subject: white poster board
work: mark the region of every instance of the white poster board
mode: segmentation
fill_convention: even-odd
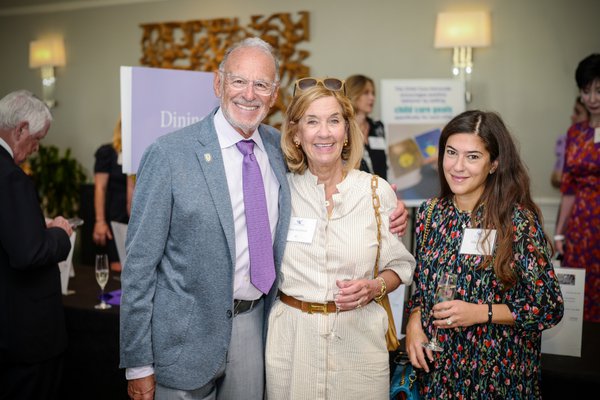
[[[121,84],[121,104],[123,159],[123,172],[129,174],[136,174],[143,153],[147,147],[162,135],[172,132],[199,121],[219,104],[213,89],[214,73],[208,72],[155,68],[122,66],[120,70]]]
[[[585,269],[581,268],[577,268],[555,267],[554,269],[560,284],[564,302],[564,315],[560,323],[554,327],[542,332],[542,353],[581,357],[583,318],[584,292],[585,286]]]
[[[68,286],[69,278],[74,275],[73,262],[72,262],[75,245],[76,238],[78,233],[74,230],[70,238],[71,245],[71,249],[65,261],[59,262],[59,267],[61,282],[61,291],[63,295],[69,295],[75,293],[74,291],[69,291]]]
[[[382,120],[385,126],[389,168],[387,181],[398,186],[398,194],[408,206],[418,206],[422,201],[439,193],[439,182],[437,170],[438,146],[439,137],[444,126],[449,120],[465,110],[464,93],[464,84],[460,80],[448,79],[383,79],[381,83],[381,96]]]

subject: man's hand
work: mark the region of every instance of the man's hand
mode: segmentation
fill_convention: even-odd
[[[128,394],[131,400],[153,400],[155,391],[155,374],[143,378],[128,380]]]
[[[390,232],[402,236],[406,233],[406,230],[408,225],[409,215],[404,203],[398,199],[396,208],[390,215]]]
[[[63,229],[70,237],[73,231],[71,226],[69,222],[64,218],[60,216],[57,217],[51,220],[46,219],[46,226],[49,228],[53,227],[57,227]]]

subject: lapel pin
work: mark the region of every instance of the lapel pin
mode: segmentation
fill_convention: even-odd
[[[209,153],[205,153],[204,156],[206,162],[211,162],[212,158],[212,155]]]

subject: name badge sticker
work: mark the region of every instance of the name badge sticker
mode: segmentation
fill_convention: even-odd
[[[307,218],[291,217],[290,222],[287,238],[287,241],[294,242],[308,243],[312,243],[313,238],[315,233],[317,223],[317,219]]]
[[[600,143],[600,127],[596,128],[595,127],[594,134],[594,143],[596,144]]]
[[[368,139],[369,143],[369,147],[374,150],[385,150],[386,148],[386,144],[385,139],[384,137],[376,136],[369,136]]]
[[[497,231],[494,229],[479,229],[469,228],[464,231],[463,238],[459,252],[459,254],[463,254],[482,255],[487,256],[492,255],[494,249]]]

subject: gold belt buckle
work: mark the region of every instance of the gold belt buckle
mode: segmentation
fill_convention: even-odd
[[[327,304],[311,303],[309,303],[309,308],[308,312],[309,314],[320,313],[327,314],[328,312],[327,308]]]

